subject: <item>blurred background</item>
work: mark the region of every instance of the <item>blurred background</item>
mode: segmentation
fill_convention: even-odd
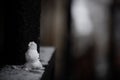
[[[101,40],[103,40],[107,37],[109,39],[107,43],[107,44],[107,48],[105,47],[106,45],[100,45],[105,49],[98,50],[98,53],[95,52],[96,47],[100,46],[95,44],[94,44],[88,48],[90,49],[85,48],[86,50],[86,54],[78,58],[74,58],[72,54],[76,54],[76,53],[80,54],[81,53],[79,50],[74,52],[71,51],[78,45],[82,38],[77,40],[78,39],[74,38],[75,34],[74,29],[72,25],[72,18],[71,11],[72,3],[80,0],[51,0],[53,1],[47,0],[43,0],[45,1],[41,1],[41,5],[40,28],[40,38],[41,46],[54,46],[56,47],[55,64],[55,80],[95,80],[119,80],[119,45],[119,1],[117,0],[112,1],[110,0],[105,0],[107,1],[101,0],[103,1],[97,0],[96,2],[93,0],[87,1],[89,0],[84,0],[82,1],[86,1],[89,7],[91,7],[90,4],[93,4],[94,8],[93,6],[93,11],[91,13],[94,17],[97,22],[98,20],[98,23],[94,23],[92,24],[100,27],[103,31],[104,32],[100,33],[105,37],[99,37],[102,35],[95,37],[99,39],[95,39],[98,44],[101,44]],[[99,55],[100,52],[102,54],[101,59],[103,62],[104,63],[105,62],[108,66],[108,68],[104,69],[107,71],[106,72],[105,76],[104,73],[105,71],[100,69],[99,71],[101,70],[101,73],[96,73],[95,69],[96,63],[95,64],[97,56],[99,58],[100,58]],[[95,17],[96,14],[101,15],[101,17],[97,16]],[[81,20],[84,20],[85,17],[83,16]],[[108,22],[106,22],[106,17],[108,18]],[[99,33],[99,29],[95,29],[97,33],[97,30]],[[104,36],[104,35],[108,34],[109,31],[109,35],[108,36]],[[75,40],[75,45],[73,41],[73,40]],[[99,9],[101,4],[101,9]],[[80,49],[80,47],[76,47],[79,49]],[[101,74],[103,76],[98,76]],[[98,7],[98,11],[97,8],[94,7]],[[101,12],[99,11],[103,11],[103,13]],[[103,21],[101,24],[101,20]],[[104,27],[108,26],[107,27],[107,28]],[[92,10],[91,8],[88,9],[90,9]],[[73,30],[73,35],[72,33]],[[108,12],[107,10],[108,8]]]

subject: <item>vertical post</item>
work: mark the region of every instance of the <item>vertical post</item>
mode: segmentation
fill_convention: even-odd
[[[115,76],[117,80],[119,80],[120,78],[120,22],[119,24],[120,16],[120,4],[119,0],[115,0],[114,3],[115,1],[114,6],[114,14],[113,19],[114,17],[114,24],[113,22],[114,26],[114,36],[115,40],[114,38],[115,43],[114,41],[115,45],[115,49],[113,59],[114,57],[114,67],[115,71],[114,75],[115,73],[114,78]]]

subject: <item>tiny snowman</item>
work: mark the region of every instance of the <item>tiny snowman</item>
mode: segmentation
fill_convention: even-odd
[[[33,70],[37,70],[44,69],[41,63],[39,58],[39,54],[37,50],[37,44],[33,41],[31,42],[29,42],[28,47],[28,49],[26,53],[25,54],[26,61],[25,66],[25,70],[29,70],[27,71]]]

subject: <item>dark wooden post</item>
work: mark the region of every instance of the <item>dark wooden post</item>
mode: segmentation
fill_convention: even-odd
[[[120,18],[120,1],[118,0],[114,0],[114,12],[113,10],[114,16],[113,15],[114,20],[114,24],[113,22],[114,26],[113,25],[114,29],[114,39],[115,37],[114,41],[115,45],[115,50],[113,55],[114,61],[114,72],[115,70],[114,77],[115,79],[118,80],[120,79],[120,22],[119,24]]]

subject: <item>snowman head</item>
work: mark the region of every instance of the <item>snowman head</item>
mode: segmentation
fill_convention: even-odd
[[[30,41],[28,45],[29,49],[37,49],[37,45],[34,41],[31,41],[31,43]]]

